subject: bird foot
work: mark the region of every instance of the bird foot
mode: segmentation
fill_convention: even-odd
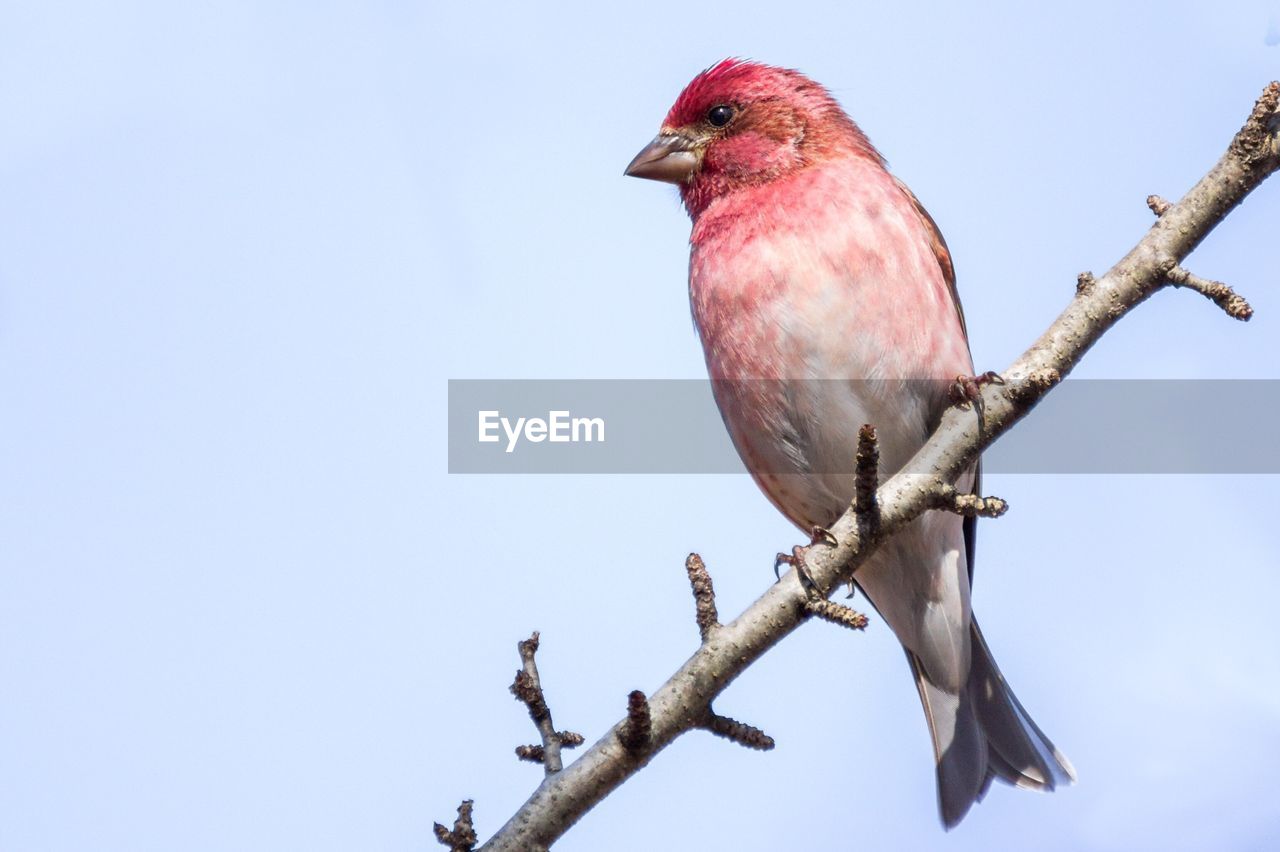
[[[966,409],[972,406],[981,406],[981,389],[983,385],[990,384],[1005,385],[1002,377],[994,371],[988,371],[978,375],[958,375],[950,390],[950,397],[953,404]]]
[[[811,537],[810,546],[814,546],[821,543],[833,547],[837,547],[839,542],[835,535],[827,528],[819,525],[814,525],[811,529],[810,533]]]
[[[805,567],[804,562],[805,557],[811,548],[820,545],[836,547],[839,543],[835,535],[828,529],[819,525],[814,525],[811,529],[810,545],[793,547],[791,554],[781,553],[776,554],[774,569],[776,579],[781,579],[780,567],[786,564],[795,568],[799,579],[806,590],[817,590],[817,585]]]
[[[811,540],[809,545],[793,547],[791,554],[777,553],[775,560],[774,569],[776,578],[781,580],[781,566],[788,565],[795,568],[798,578],[806,591],[818,591],[818,586],[805,566],[805,558],[808,552],[815,546],[822,545],[834,547],[838,545],[838,540],[828,529],[815,525],[811,531]]]
[[[775,577],[780,580],[781,578],[781,568],[783,565],[794,566],[802,561],[804,548],[798,546],[793,548],[792,553],[788,554],[781,552],[776,554],[774,566]]]

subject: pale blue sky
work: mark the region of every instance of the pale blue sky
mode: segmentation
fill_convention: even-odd
[[[1276,1],[1215,3],[929,4],[756,3],[628,6],[517,4],[0,4],[0,821],[1,850],[418,850],[435,848],[429,825],[472,796],[482,837],[498,827],[539,781],[540,770],[511,756],[533,729],[508,692],[518,638],[543,631],[542,667],[557,723],[595,738],[620,715],[629,689],[653,690],[696,646],[683,557],[695,548],[707,558],[728,617],[771,582],[771,556],[797,539],[745,476],[449,477],[443,428],[447,378],[699,377],[703,369],[684,290],[688,224],[672,189],[620,177],[693,73],[730,53],[801,68],[832,88],[938,220],[955,254],[978,369],[1003,368],[1069,299],[1077,271],[1106,269],[1150,224],[1146,194],[1176,196],[1214,162],[1265,82],[1280,75]],[[766,728],[780,747],[761,756],[696,733],[680,741],[575,828],[556,849],[1265,849],[1280,843],[1274,764],[1280,759],[1280,576],[1274,532],[1280,477],[1000,477],[987,484],[1014,507],[1002,521],[982,523],[975,605],[1001,666],[1034,716],[1076,764],[1081,783],[1049,797],[999,787],[950,835],[938,828],[928,736],[902,653],[878,620],[862,636],[808,625],[731,687],[718,709]],[[1274,257],[1280,186],[1268,185],[1243,206],[1188,264],[1195,272],[1236,283],[1258,310],[1253,323],[1235,324],[1192,293],[1160,293],[1091,352],[1079,376],[1280,378],[1280,290]]]

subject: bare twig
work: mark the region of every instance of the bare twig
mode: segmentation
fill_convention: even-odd
[[[1156,216],[1163,216],[1172,206],[1170,203],[1161,197],[1153,194],[1148,196],[1146,200],[1147,205]]]
[[[472,816],[473,800],[464,800],[458,808],[458,816],[451,831],[439,822],[434,824],[434,833],[438,841],[443,845],[450,847],[451,852],[472,852],[478,839],[472,823]]]
[[[510,690],[528,709],[531,718],[538,730],[542,740],[541,746],[524,746],[517,748],[516,753],[522,759],[543,763],[546,776],[562,770],[561,748],[562,742],[561,736],[555,730],[541,685],[535,656],[540,644],[540,634],[535,631],[529,639],[518,642],[518,649],[524,666],[516,675]]]
[[[1280,166],[1280,145],[1276,108],[1280,98],[1280,83],[1271,83],[1220,161],[1178,202],[1171,205],[1129,253],[1090,286],[1081,288],[1059,317],[1023,355],[1001,373],[1007,385],[989,383],[980,389],[982,425],[972,413],[949,407],[932,437],[903,469],[879,487],[880,524],[866,533],[852,508],[829,528],[838,545],[808,550],[802,563],[811,585],[824,596],[875,552],[880,543],[937,503],[940,483],[949,483],[972,466],[983,449],[1018,422],[1079,362],[1089,348],[1127,313],[1168,283],[1168,275],[1228,213]],[[521,808],[483,848],[488,852],[545,848],[669,743],[702,722],[702,710],[749,666],[807,618],[809,591],[792,570],[737,618],[716,630],[714,641],[704,643],[645,704],[650,725],[642,753],[627,749],[617,734],[624,725],[635,731],[633,714],[561,772],[547,777]]]
[[[959,493],[955,487],[949,484],[940,482],[933,485],[929,508],[952,512],[963,516],[974,517],[998,518],[1008,510],[1008,503],[997,496],[982,497],[973,494]]]
[[[874,524],[878,509],[878,505],[876,491],[879,485],[879,454],[876,430],[871,424],[865,424],[859,429],[857,448],[855,458],[855,491],[852,505],[855,513],[866,517],[869,523]]]
[[[628,717],[616,730],[618,739],[626,750],[633,755],[643,751],[650,745],[651,725],[651,709],[643,691],[635,690],[628,695]]]
[[[775,741],[761,730],[755,727],[715,713],[710,711],[700,726],[716,735],[737,743],[745,747],[757,750],[767,751],[775,748]]]
[[[1175,286],[1193,289],[1212,301],[1231,317],[1243,321],[1247,321],[1253,316],[1253,310],[1246,299],[1238,294],[1229,286],[1223,283],[1202,278],[1191,273],[1179,266],[1174,266],[1166,275],[1169,282]]]
[[[870,621],[867,616],[848,607],[815,595],[810,596],[803,605],[807,613],[821,619],[837,625],[856,630],[864,630]]]
[[[515,754],[519,759],[537,763],[545,763],[545,748],[540,745],[520,745],[515,748]],[[563,749],[573,748],[582,745],[585,741],[585,737],[578,733],[570,731],[559,731],[554,734]]]
[[[695,600],[696,614],[696,621],[702,639],[705,643],[710,636],[719,626],[714,590],[711,578],[701,557],[696,553],[690,553],[686,560],[686,567]]]

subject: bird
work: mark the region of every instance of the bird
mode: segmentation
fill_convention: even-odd
[[[625,168],[626,175],[675,184],[692,222],[688,279],[691,306],[717,405],[737,452],[768,500],[802,531],[826,529],[848,508],[855,486],[850,463],[862,423],[877,428],[882,472],[901,470],[939,424],[958,377],[972,377],[973,365],[950,252],[935,221],[827,89],[795,70],[730,57],[700,72],[680,93],[656,136]],[[1024,709],[999,671],[971,609],[975,519],[929,511],[891,538],[856,571],[855,582],[902,644],[918,689],[935,752],[939,815],[946,830],[957,825],[997,779],[1021,788],[1047,791],[1075,781],[1075,770]],[[955,483],[962,492],[976,491],[980,471],[977,463]]]

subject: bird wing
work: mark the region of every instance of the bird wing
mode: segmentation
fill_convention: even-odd
[[[948,246],[936,222],[908,186],[895,177],[895,183],[908,199],[925,227],[934,254],[951,294],[952,302],[956,310],[962,331],[968,343],[967,327],[956,283],[956,276],[954,266]],[[971,585],[973,578],[976,543],[976,517],[967,517],[964,522],[964,534],[968,572]],[[981,461],[975,466],[972,490],[974,494],[980,493]]]
[[[912,191],[902,181],[895,177],[894,181],[911,203],[925,228],[930,240],[931,247],[950,291],[951,295],[966,342],[968,341],[967,327],[956,284],[956,275],[950,252],[945,240],[935,221]]]

